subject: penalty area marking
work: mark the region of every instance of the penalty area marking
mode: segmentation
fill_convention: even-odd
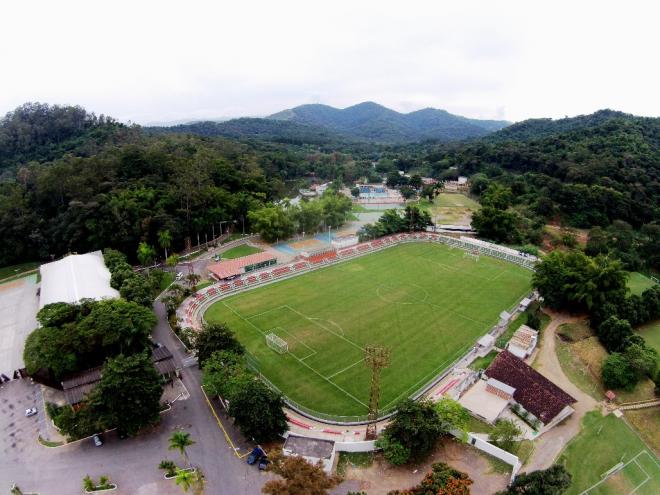
[[[640,456],[644,455],[648,456],[655,465],[660,468],[660,466],[654,456],[646,450],[642,450],[631,459],[624,464],[622,463],[618,463],[600,476],[604,476],[604,478],[590,487],[586,490],[580,493],[580,495],[586,495],[601,485],[607,482],[615,476],[623,473],[626,468],[633,463],[637,466],[637,468],[647,477],[634,487],[627,495],[632,495],[640,488],[653,478],[641,465],[637,460]]]

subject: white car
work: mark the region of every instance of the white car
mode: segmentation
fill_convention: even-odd
[[[34,407],[33,407],[25,410],[25,417],[29,417],[33,416],[37,414],[37,409]]]
[[[176,275],[176,280],[181,280],[183,278],[183,274],[182,272],[178,272]]]

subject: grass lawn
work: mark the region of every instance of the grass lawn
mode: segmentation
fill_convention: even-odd
[[[0,268],[0,280],[11,277],[17,277],[22,274],[29,271],[36,269],[40,266],[41,262],[29,262],[25,263],[19,264],[3,267]]]
[[[597,400],[602,400],[606,391],[602,383],[601,376],[602,363],[608,354],[587,324],[566,324],[559,327],[556,345],[557,356],[563,371],[566,375],[577,387]],[[615,390],[618,403],[650,399],[654,397],[654,386],[652,380],[645,379],[640,381],[632,391]]]
[[[370,373],[364,362],[364,347],[371,344],[387,346],[392,350],[390,366],[382,371],[381,410],[391,407],[400,399],[414,392],[447,367],[473,345],[497,320],[500,312],[515,305],[530,289],[531,272],[519,266],[483,255],[478,262],[464,257],[463,251],[432,243],[412,243],[391,248],[227,298],[212,305],[205,314],[206,321],[225,321],[258,362],[261,372],[293,400],[310,409],[332,415],[366,415],[369,391]],[[289,352],[281,356],[266,345],[265,335],[272,332],[288,342]]]
[[[604,417],[598,412],[594,411],[587,414],[583,419],[582,430],[566,447],[560,457],[559,462],[564,465],[571,474],[573,479],[572,485],[565,493],[569,495],[577,495],[587,490],[590,495],[625,495],[633,493],[637,495],[650,495],[660,493],[660,464],[655,456],[623,420],[617,418],[612,414]],[[605,478],[597,487],[593,487],[603,479],[602,475],[620,462],[626,465],[614,475]]]
[[[425,199],[420,199],[419,204],[420,208],[428,211],[431,215],[433,220],[440,224],[468,224],[472,213],[480,208],[480,204],[467,196],[462,194],[440,193],[432,203]]]
[[[233,259],[258,253],[263,252],[259,248],[247,245],[240,245],[226,251],[221,254],[222,259]]]
[[[486,369],[490,365],[497,355],[497,351],[493,350],[485,356],[476,359],[471,363],[469,367],[474,370],[477,371],[481,369]]]
[[[624,411],[625,416],[628,421],[638,432],[642,438],[654,451],[656,455],[660,455],[660,413],[657,407],[655,408],[648,408]]]
[[[175,273],[171,272],[164,272],[164,274],[160,284],[160,288],[161,292],[169,287],[169,286],[175,279]]]
[[[512,337],[516,330],[518,330],[522,325],[527,323],[527,319],[528,313],[524,312],[519,314],[517,318],[511,323],[509,325],[504,333],[498,338],[496,342],[496,346],[502,349],[504,349],[509,341]],[[541,323],[540,327],[541,331],[545,328],[550,321],[550,317],[546,313],[541,313],[540,319]],[[540,335],[539,340],[540,342]]]
[[[647,344],[652,347],[660,354],[660,320],[656,320],[636,329],[636,332],[643,336]]]
[[[199,283],[196,286],[197,291],[198,291],[207,287],[213,284],[214,282],[211,280],[204,280]]]
[[[632,294],[640,295],[647,289],[655,285],[654,281],[642,274],[638,272],[631,272],[627,281],[627,285],[630,290]]]

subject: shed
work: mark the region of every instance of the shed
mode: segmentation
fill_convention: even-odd
[[[289,456],[300,456],[314,464],[321,461],[324,471],[330,473],[333,467],[335,454],[335,442],[331,440],[307,437],[300,436],[289,433],[283,447],[283,454]]]

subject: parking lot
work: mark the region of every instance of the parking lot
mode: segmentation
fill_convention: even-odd
[[[38,310],[38,304],[36,274],[0,285],[0,372],[12,378],[13,371],[25,367],[22,358],[25,339],[29,333],[37,327],[36,315]]]
[[[36,402],[35,389],[28,381],[17,380],[4,385],[0,391],[0,430],[2,434],[0,440],[0,445],[3,461],[20,462],[34,446],[38,434],[39,418],[43,414]],[[37,406],[39,414],[29,417],[25,417],[25,409]]]

